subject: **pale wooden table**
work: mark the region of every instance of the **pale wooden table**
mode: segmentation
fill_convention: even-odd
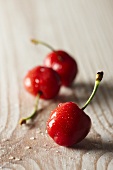
[[[113,170],[113,1],[111,0],[28,0],[1,0],[0,3],[0,168],[6,170],[60,170],[96,170]],[[23,78],[28,69],[30,69],[35,66],[42,64],[45,56],[50,51],[44,47],[40,46],[35,46],[30,43],[30,38],[37,38],[45,41],[57,48],[66,50],[77,60],[79,67],[79,73],[76,80],[71,88],[62,88],[59,95],[56,99],[49,101],[40,100],[39,107],[42,108],[34,122],[34,126],[19,126],[18,123],[20,117],[27,116],[31,112],[34,102],[34,98],[25,91],[23,87]],[[85,111],[92,118],[92,127],[90,132],[87,137],[83,141],[72,148],[68,148],[59,146],[52,141],[45,132],[46,122],[52,109],[56,107],[59,102],[69,101],[73,101],[77,102],[79,106],[83,105],[92,91],[95,75],[98,70],[104,70],[104,78],[94,99]],[[31,137],[35,137],[34,141]]]

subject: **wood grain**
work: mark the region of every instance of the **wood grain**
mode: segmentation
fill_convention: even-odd
[[[71,170],[73,169],[78,170],[113,170],[113,86],[113,76],[112,72],[113,62],[113,0],[66,0],[48,0],[50,1],[42,0],[43,1],[35,0],[15,0],[5,1],[1,0],[0,3],[0,168],[6,170],[25,170],[56,170],[54,169]],[[29,126],[24,126],[20,127],[18,124],[20,117],[27,116],[31,112],[34,102],[34,98],[28,94],[23,87],[23,78],[28,69],[31,69],[33,66],[43,64],[43,59],[49,50],[41,46],[37,47],[30,43],[30,38],[37,38],[45,41],[51,44],[57,49],[64,49],[67,51],[77,60],[79,68],[79,73],[77,78],[71,88],[66,88],[62,87],[59,95],[56,99],[49,101],[40,100],[39,106],[40,110],[33,124]],[[85,110],[92,120],[92,127],[90,132],[84,140],[72,148],[67,148],[59,146],[50,139],[46,133],[46,122],[51,110],[56,107],[59,102],[72,101],[78,102],[79,107],[83,105],[92,91],[95,75],[98,70],[104,70],[104,78],[92,104]]]

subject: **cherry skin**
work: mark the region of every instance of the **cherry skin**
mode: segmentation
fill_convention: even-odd
[[[53,70],[53,69],[41,66],[36,66],[36,67],[30,70],[29,70],[24,79],[24,86],[26,90],[30,93],[35,96],[39,93],[41,94],[40,97],[44,99],[51,99],[55,97],[58,93],[60,89],[61,83],[59,75]]]
[[[61,50],[57,50],[57,51],[54,52],[54,51],[47,55],[47,56],[44,61],[44,66],[46,66],[52,68],[54,70],[60,75],[61,79],[62,85],[66,86],[70,86],[73,81],[75,78],[78,72],[78,69],[76,61],[67,53],[66,52]]]
[[[49,119],[47,122],[47,129],[48,133],[53,140],[58,144],[64,146],[71,146],[79,142],[85,138],[89,132],[90,130],[91,124],[91,120],[88,115],[86,115],[84,111],[78,107],[75,103],[71,102],[65,102],[67,103],[63,103],[59,104],[57,108],[51,112],[51,114]]]

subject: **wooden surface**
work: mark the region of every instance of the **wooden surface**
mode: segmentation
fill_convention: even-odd
[[[47,0],[1,0],[0,3],[0,168],[6,170],[73,170],[107,170],[113,170],[113,0],[107,0]],[[23,87],[23,78],[26,72],[34,66],[42,64],[45,56],[50,51],[44,47],[38,45],[37,47],[30,43],[30,38],[37,38],[47,42],[57,49],[63,49],[70,53],[77,61],[79,68],[79,73],[76,80],[71,88],[62,88],[59,95],[56,99],[49,101],[40,100],[39,107],[42,108],[31,126],[19,126],[18,123],[20,117],[27,116],[31,112],[34,102],[34,98],[25,91]],[[75,101],[79,106],[83,106],[92,91],[95,75],[98,70],[104,70],[104,78],[92,103],[87,108],[85,111],[92,119],[92,127],[90,132],[86,138],[82,142],[71,148],[61,147],[54,143],[48,136],[45,131],[46,126],[46,122],[49,116],[51,110],[55,108],[59,102],[71,101]]]

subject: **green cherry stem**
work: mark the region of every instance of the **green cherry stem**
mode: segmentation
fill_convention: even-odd
[[[103,71],[100,71],[102,72],[98,72],[96,75],[96,78],[94,88],[92,93],[89,98],[85,104],[82,108],[83,111],[89,104],[93,98],[96,92],[103,77]]]
[[[41,44],[45,46],[51,50],[55,52],[56,51],[53,47],[46,43],[42,41],[34,39],[31,39],[31,42],[35,44],[35,45],[40,44]]]
[[[52,46],[42,41],[34,39],[31,39],[31,42],[36,45],[39,44],[41,44],[45,46],[55,53],[58,57],[59,61],[63,61],[63,59]]]
[[[39,101],[41,93],[38,93],[35,100],[35,104],[32,112],[31,115],[25,118],[21,118],[19,122],[20,125],[25,124],[26,124],[26,121],[31,119],[36,115],[38,108]]]

